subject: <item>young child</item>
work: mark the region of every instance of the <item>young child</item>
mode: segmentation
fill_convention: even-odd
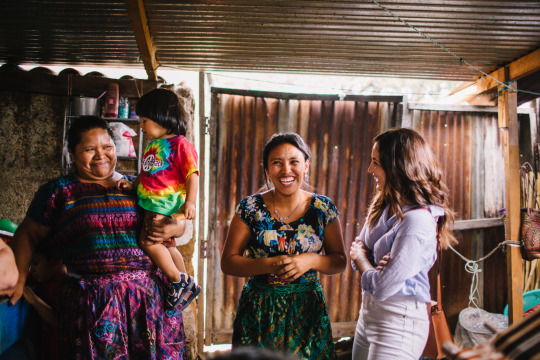
[[[140,119],[140,125],[144,134],[151,139],[143,155],[141,172],[132,184],[126,180],[120,180],[117,184],[117,188],[133,191],[136,187],[140,206],[146,210],[144,222],[139,241],[140,245],[169,279],[170,287],[165,306],[170,309],[174,309],[180,304],[185,309],[202,289],[195,282],[193,277],[186,274],[186,270],[182,256],[176,247],[167,247],[163,245],[144,241],[148,237],[146,225],[154,219],[158,220],[170,215],[174,220],[192,220],[195,216],[195,204],[198,188],[198,155],[193,145],[185,138],[187,114],[175,93],[167,89],[159,88],[151,91],[141,97],[136,106],[136,113]]]

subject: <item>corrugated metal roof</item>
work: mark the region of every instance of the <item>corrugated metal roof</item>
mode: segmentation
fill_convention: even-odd
[[[320,1],[314,0],[292,1],[259,1],[245,0],[181,1],[145,0],[144,5],[158,65],[198,71],[267,71],[364,75],[378,75],[467,81],[476,79],[480,74],[391,15],[385,8],[457,55],[485,72],[490,72],[540,47],[540,2],[534,1],[380,0],[381,8],[375,0],[353,1]],[[124,1],[57,1],[3,0],[0,18],[0,61],[31,62],[35,63],[140,65],[138,48]]]
[[[86,64],[105,65],[122,65],[137,64],[139,52],[124,1],[120,0],[104,1],[62,1],[2,0],[0,16],[0,61],[6,62],[11,61],[19,64],[26,63],[80,65]]]

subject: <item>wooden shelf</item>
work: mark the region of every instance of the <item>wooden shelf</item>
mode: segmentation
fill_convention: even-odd
[[[127,118],[129,119],[123,118],[107,118],[103,117],[102,119],[103,119],[108,122],[121,122],[127,124],[134,124],[138,125],[140,122],[140,120],[139,119],[135,119]]]
[[[138,157],[124,156],[117,156],[117,160],[126,161],[130,161],[128,160],[134,161],[138,160]]]
[[[117,118],[103,117],[99,117],[102,119],[108,122],[121,122],[127,124],[134,124],[138,125],[140,122],[140,120],[139,119],[125,118]],[[68,115],[67,118],[78,118],[85,115]]]

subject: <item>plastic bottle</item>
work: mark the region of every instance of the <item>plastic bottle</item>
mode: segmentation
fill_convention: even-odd
[[[120,118],[127,119],[129,115],[129,102],[127,98],[121,97],[119,101],[118,117]]]
[[[118,84],[114,83],[110,83],[108,87],[105,103],[105,110],[103,116],[111,118],[118,118],[118,109],[119,103],[118,105],[119,88]]]
[[[131,102],[130,105],[129,118],[132,119],[137,119],[139,118],[136,113],[136,104],[135,102]]]

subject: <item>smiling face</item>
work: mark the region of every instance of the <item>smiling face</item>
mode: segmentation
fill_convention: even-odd
[[[70,153],[73,161],[77,170],[77,175],[81,180],[93,182],[102,181],[111,178],[114,172],[116,163],[116,149],[113,141],[106,130],[101,128],[94,128],[81,134],[80,142],[75,147],[75,151]]]
[[[301,188],[305,174],[309,171],[309,160],[305,160],[303,153],[293,145],[288,143],[284,143],[271,150],[268,157],[266,172],[268,178],[274,185],[275,191],[285,195],[292,195]]]
[[[372,149],[372,159],[369,167],[368,172],[373,174],[375,180],[376,186],[376,191],[383,191],[385,187],[386,175],[382,167],[380,162],[379,149],[379,143],[376,141]]]

